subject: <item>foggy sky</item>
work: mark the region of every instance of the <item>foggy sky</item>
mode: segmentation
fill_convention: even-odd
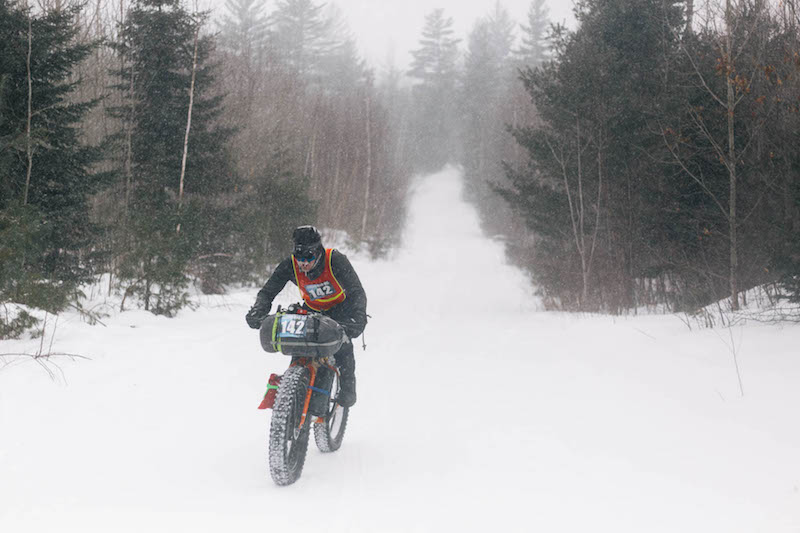
[[[454,28],[463,45],[470,30],[477,19],[493,11],[496,0],[333,0],[346,15],[351,28],[359,42],[363,55],[371,65],[384,68],[392,57],[398,68],[405,69],[411,59],[410,50],[417,48],[426,15],[437,8],[444,8],[446,16],[452,17],[454,21]],[[547,0],[551,22],[564,22],[572,26],[572,0]],[[503,0],[499,2],[508,10],[513,19],[521,23],[525,23],[531,0]]]
[[[345,16],[358,42],[361,53],[371,66],[380,69],[386,68],[392,63],[401,70],[406,70],[411,60],[410,51],[418,47],[425,16],[437,8],[444,8],[446,16],[453,18],[455,31],[463,46],[469,32],[477,19],[493,11],[496,0],[331,0],[327,3],[337,5]],[[548,0],[551,22],[565,22],[570,26],[574,25],[572,14],[573,0]],[[525,23],[531,0],[500,0],[501,4],[508,10],[513,19],[520,23]],[[225,0],[199,0],[200,8],[213,10],[216,20],[223,14]],[[268,12],[274,9],[275,0],[266,0]]]

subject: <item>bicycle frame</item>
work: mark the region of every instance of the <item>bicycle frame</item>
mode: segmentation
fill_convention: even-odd
[[[331,365],[327,360],[329,358],[320,359],[305,357],[295,357],[292,361],[289,367],[301,366],[307,368],[310,373],[309,385],[307,389],[300,421],[297,430],[302,429],[306,422],[309,416],[309,408],[312,396],[314,392],[329,395],[329,392],[315,387],[317,374],[317,370],[320,365],[324,365],[335,373],[338,379],[340,377],[339,372],[335,365]],[[266,404],[266,398],[270,391],[279,389],[279,385],[268,383],[267,390],[259,410],[273,407]],[[323,423],[326,417],[317,416],[316,423]]]
[[[293,361],[290,367],[295,366],[304,366],[309,370],[311,375],[305,399],[301,418],[298,429],[303,427],[308,417],[309,407],[313,393],[317,392],[328,395],[329,392],[315,387],[318,367],[323,364],[332,370],[338,375],[339,373],[335,366],[312,358],[300,357],[297,361]],[[324,422],[324,417],[317,416],[316,423],[320,423]]]

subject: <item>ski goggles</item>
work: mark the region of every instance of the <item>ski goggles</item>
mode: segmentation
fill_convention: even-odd
[[[313,262],[316,258],[316,255],[312,252],[304,252],[302,253],[294,255],[298,262],[302,262],[307,263]]]

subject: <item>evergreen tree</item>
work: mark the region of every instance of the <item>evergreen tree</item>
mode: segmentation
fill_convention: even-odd
[[[457,113],[455,102],[458,72],[457,65],[459,40],[453,37],[453,19],[445,16],[443,9],[436,9],[426,16],[418,49],[412,51],[413,59],[408,75],[419,80],[414,87],[415,109],[415,138],[418,164],[425,170],[432,170],[441,167],[455,156]]]
[[[246,68],[252,67],[259,58],[267,44],[269,36],[269,20],[267,15],[264,11],[266,0],[226,0],[224,6],[227,13],[223,15],[219,24],[220,34],[220,44],[223,49],[229,52],[243,63]]]
[[[225,75],[221,81],[227,96],[228,107],[236,109],[238,113],[232,114],[231,121],[237,124],[245,123],[253,112],[256,93],[261,87],[260,81],[264,73],[269,35],[269,18],[264,12],[265,0],[226,0],[225,7],[226,13],[219,24],[219,39]]]
[[[95,229],[90,221],[89,197],[101,186],[101,180],[89,171],[97,156],[96,150],[81,145],[79,124],[94,102],[75,103],[71,98],[76,86],[72,76],[79,63],[91,52],[93,45],[76,45],[75,9],[65,9],[38,16],[7,0],[0,0],[0,302],[12,301],[55,311],[62,309],[76,294],[77,287],[91,276],[93,255],[89,250]],[[5,334],[18,332],[18,328],[10,327]]]
[[[661,111],[654,102],[669,101],[664,96],[667,85],[663,82],[675,55],[674,29],[681,27],[680,10],[673,6],[665,14],[662,2],[654,0],[595,0],[580,3],[577,13],[581,26],[576,32],[556,33],[554,61],[537,69],[527,69],[521,77],[540,115],[541,125],[515,129],[515,138],[530,154],[530,166],[507,171],[514,190],[504,194],[537,235],[540,249],[547,250],[532,269],[547,297],[569,307],[618,310],[636,305],[632,282],[651,269],[665,266],[639,254],[646,229],[643,223],[659,206],[643,204],[651,190],[657,190],[665,169],[653,164],[649,154],[660,149],[661,139],[652,134],[652,121]]]
[[[312,222],[355,233],[361,227],[368,199],[375,196],[376,187],[367,176],[386,172],[385,159],[369,152],[372,140],[380,130],[376,123],[376,106],[370,103],[369,74],[340,13],[332,6],[324,6],[311,2],[287,1],[278,3],[270,16],[271,32],[263,72],[254,71],[257,87],[251,97],[239,97],[243,92],[234,82],[240,70],[235,58],[224,62],[225,82],[234,98],[228,98],[225,118],[240,127],[233,150],[243,181],[238,206],[248,211],[246,219],[259,221],[242,240],[241,271],[263,277],[263,266],[269,262],[275,249],[285,250],[285,235],[278,237],[273,228],[283,228],[288,221]],[[269,204],[253,204],[254,196]]]
[[[312,0],[279,0],[272,15],[275,31],[275,46],[278,56],[288,73],[294,75],[303,83],[316,82],[321,74],[321,63],[334,44],[329,31],[331,22],[325,15],[323,9],[326,5],[317,3]]]
[[[453,38],[453,19],[449,17],[445,18],[443,9],[436,9],[425,17],[425,23],[419,43],[420,47],[412,53],[414,59],[408,74],[419,80],[422,84],[432,86],[443,86],[453,83],[456,73],[456,63],[458,56],[458,39]]]
[[[473,196],[481,204],[491,200],[486,184],[502,175],[498,154],[507,136],[502,109],[512,85],[510,61],[514,36],[513,31],[514,25],[507,11],[498,3],[493,13],[477,22],[469,36],[465,62],[462,101],[464,124],[463,130],[465,174]]]
[[[544,62],[548,56],[549,46],[547,42],[547,35],[550,22],[548,17],[549,11],[544,0],[533,0],[530,5],[527,15],[527,25],[521,25],[522,33],[522,41],[521,45],[517,51],[517,56],[520,63],[527,66],[534,67],[538,66]]]
[[[320,57],[319,72],[322,83],[318,89],[328,95],[340,98],[359,91],[359,86],[363,86],[368,76],[368,71],[365,60],[359,56],[357,41],[347,24],[343,14],[335,4],[328,5],[323,15],[327,21],[327,38],[328,48]]]
[[[122,153],[120,160],[129,157],[130,163],[121,172],[129,183],[127,217],[120,221],[128,236],[120,261],[120,276],[127,284],[126,293],[140,296],[145,308],[155,313],[172,314],[186,302],[184,291],[191,265],[199,270],[201,277],[205,275],[197,261],[204,257],[232,254],[227,248],[230,227],[220,216],[232,207],[231,196],[238,184],[225,145],[232,132],[217,125],[222,103],[221,96],[213,96],[214,66],[208,61],[213,45],[212,37],[199,36],[203,17],[190,15],[178,0],[138,0],[130,9],[115,46],[126,67],[118,72],[119,84],[115,87],[124,93],[126,105],[111,111],[123,122],[123,128],[113,139]],[[188,132],[188,152],[184,155],[190,99],[192,103],[191,128]],[[185,179],[182,170],[185,159]]]
[[[771,260],[767,266],[757,264],[753,270],[763,279],[764,275],[777,276],[791,301],[800,302],[800,172],[800,152],[796,148],[800,139],[800,110],[796,103],[796,95],[800,93],[800,65],[796,60],[800,55],[800,33],[797,21],[788,15],[790,6],[784,6],[783,16],[774,16],[768,24],[763,24],[760,31],[770,37],[762,62],[765,74],[751,89],[754,99],[756,116],[769,117],[758,138],[758,159],[755,167],[761,174],[768,173],[776,177],[768,181],[772,194],[764,195],[762,186],[756,197],[763,198],[764,222],[757,225],[750,223],[744,227],[753,227],[753,238],[747,242],[755,242],[760,250],[767,253]],[[793,57],[795,61],[786,61],[787,57]],[[754,283],[744,277],[745,282]]]
[[[726,2],[723,32],[719,34],[708,31],[686,38],[687,60],[682,64],[680,90],[676,92],[683,104],[682,112],[668,122],[670,132],[665,137],[667,146],[678,167],[706,196],[710,209],[705,214],[709,222],[703,227],[708,231],[705,240],[711,243],[714,256],[709,269],[711,277],[726,281],[730,307],[738,311],[743,275],[751,273],[757,280],[766,263],[765,255],[752,248],[746,256],[743,252],[749,234],[757,239],[752,233],[761,202],[759,190],[776,185],[773,171],[765,170],[765,151],[759,147],[766,124],[775,122],[775,117],[759,99],[766,100],[767,93],[757,97],[753,92],[765,76],[764,62],[771,30],[774,25],[763,2],[744,2],[738,3]],[[714,296],[719,296],[719,283],[710,283]]]
[[[231,221],[237,244],[235,266],[238,270],[234,273],[237,279],[263,283],[263,274],[287,255],[287,238],[295,227],[316,219],[316,210],[314,204],[308,199],[308,184],[307,180],[297,178],[293,170],[294,163],[287,150],[278,148],[266,158],[268,162],[263,171],[254,175],[245,183],[240,205]]]

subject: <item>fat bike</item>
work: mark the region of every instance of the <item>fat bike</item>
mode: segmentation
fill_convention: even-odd
[[[269,378],[266,393],[258,409],[272,409],[269,437],[268,454],[270,475],[277,485],[290,485],[300,478],[305,461],[312,427],[316,444],[321,452],[334,452],[341,447],[348,420],[348,408],[340,406],[337,401],[340,388],[340,376],[333,357],[343,344],[350,341],[343,329],[335,320],[320,314],[308,312],[295,303],[284,312],[279,308],[275,315],[269,315],[262,324],[260,331],[261,345],[267,351],[291,356],[290,365],[283,375],[272,374]]]

